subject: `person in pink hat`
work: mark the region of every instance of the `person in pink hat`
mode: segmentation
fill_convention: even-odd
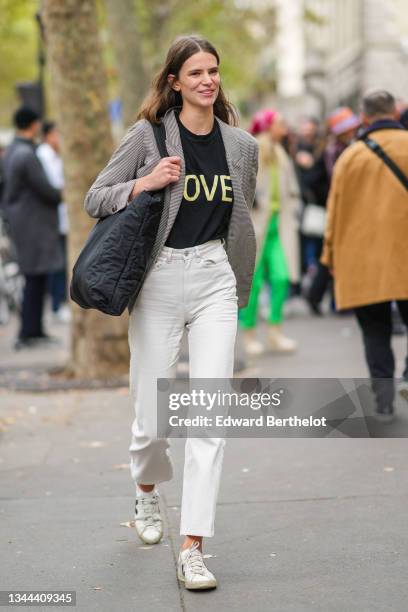
[[[244,344],[247,355],[260,355],[264,350],[264,345],[257,339],[256,332],[259,295],[265,283],[269,284],[271,293],[267,340],[269,350],[281,352],[293,352],[296,348],[295,341],[285,336],[281,329],[283,318],[283,308],[287,295],[290,281],[297,282],[300,276],[299,263],[298,218],[300,203],[299,188],[292,163],[281,143],[288,131],[284,117],[272,109],[264,109],[255,114],[249,131],[257,137],[260,149],[258,182],[257,183],[257,207],[253,210],[252,215],[257,241],[257,260],[248,305],[239,312],[240,327],[244,330]]]

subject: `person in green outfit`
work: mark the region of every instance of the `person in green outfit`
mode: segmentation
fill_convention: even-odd
[[[284,119],[279,113],[266,108],[255,115],[250,132],[258,138],[260,154],[257,188],[257,206],[253,211],[253,220],[257,238],[258,249],[257,260],[248,305],[240,310],[239,317],[240,326],[244,332],[245,351],[251,355],[260,355],[264,350],[264,345],[257,339],[256,331],[259,295],[266,281],[270,287],[270,310],[268,320],[268,349],[281,352],[293,352],[297,347],[296,342],[283,334],[281,330],[284,303],[287,296],[290,281],[297,282],[300,276],[298,226],[299,222],[300,200],[299,188],[291,160],[280,143],[287,134],[287,127]]]

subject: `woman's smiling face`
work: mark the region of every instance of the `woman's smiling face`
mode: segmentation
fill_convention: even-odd
[[[220,82],[220,77],[218,64],[215,56],[207,52],[199,51],[187,59],[181,67],[178,77],[174,75],[168,75],[169,82],[173,89],[180,92],[183,99],[183,104],[187,103],[193,106],[204,107],[212,106],[216,100],[219,92]]]

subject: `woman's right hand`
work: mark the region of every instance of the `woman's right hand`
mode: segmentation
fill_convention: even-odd
[[[137,180],[135,184],[129,200],[133,199],[143,191],[155,191],[163,188],[170,184],[178,181],[181,173],[181,157],[176,156],[162,158],[160,161],[150,174]]]

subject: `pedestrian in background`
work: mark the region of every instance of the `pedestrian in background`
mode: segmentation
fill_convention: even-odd
[[[329,133],[327,146],[324,151],[324,160],[328,181],[331,181],[335,164],[340,156],[355,139],[358,127],[360,126],[360,120],[349,107],[341,107],[330,113],[327,119],[327,124]],[[331,279],[329,270],[320,261],[306,297],[312,313],[316,315],[321,315],[321,303],[326,292],[331,284]],[[334,302],[331,308],[335,308]]]
[[[41,125],[38,114],[29,108],[21,106],[14,115],[13,120],[16,130],[15,138],[7,148],[4,159],[4,204],[12,239],[15,244],[19,267],[25,278],[25,283],[21,313],[21,323],[15,348],[19,349],[41,342],[51,342],[55,340],[46,334],[43,327],[43,310],[47,276],[49,272],[60,270],[63,266],[63,253],[59,239],[57,207],[62,198],[61,191],[50,184],[35,151],[36,146],[35,141],[39,134]]]
[[[358,141],[350,146],[339,159],[335,167],[328,205],[328,221],[322,258],[322,263],[333,271],[335,287],[335,297],[338,308],[353,308],[362,332],[366,358],[376,399],[376,414],[379,419],[391,421],[394,411],[394,375],[395,365],[391,342],[392,325],[391,314],[391,301],[396,300],[403,322],[408,326],[408,249],[407,245],[408,227],[408,190],[391,169],[366,144],[368,138],[381,148],[404,175],[408,177],[408,134],[396,119],[396,109],[394,97],[386,91],[376,91],[365,95],[362,105],[362,118],[365,129]],[[408,361],[403,376],[408,384]]]
[[[325,139],[321,132],[319,121],[312,117],[305,117],[300,124],[296,144],[294,159],[301,192],[303,207],[301,230],[302,258],[302,269],[311,281],[316,273],[323,243],[325,211],[329,188],[329,179],[324,158],[325,144]]]
[[[296,348],[296,342],[284,335],[281,329],[283,318],[283,307],[288,294],[289,282],[298,283],[300,278],[298,226],[300,210],[300,193],[292,161],[281,144],[288,132],[286,123],[282,115],[271,109],[264,109],[255,115],[250,131],[257,136],[260,148],[257,190],[257,207],[251,212],[256,233],[258,251],[257,260],[248,305],[239,312],[240,325],[244,332],[244,343],[246,352],[251,355],[261,354],[264,350],[263,344],[257,339],[256,331],[259,295],[266,281],[270,287],[270,313],[268,319],[268,349],[281,352],[293,352]]]
[[[402,110],[399,120],[400,122],[407,131],[408,129],[408,108],[406,108]]]
[[[71,313],[67,303],[67,237],[69,226],[67,207],[65,202],[60,202],[58,206],[58,220],[59,238],[64,256],[64,266],[59,270],[55,272],[51,272],[48,277],[48,288],[52,302],[52,310],[55,322],[69,322],[71,319]],[[38,147],[36,152],[43,166],[44,170],[51,185],[62,191],[64,185],[63,164],[60,152],[59,132],[54,121],[45,121],[42,126],[43,141]]]

